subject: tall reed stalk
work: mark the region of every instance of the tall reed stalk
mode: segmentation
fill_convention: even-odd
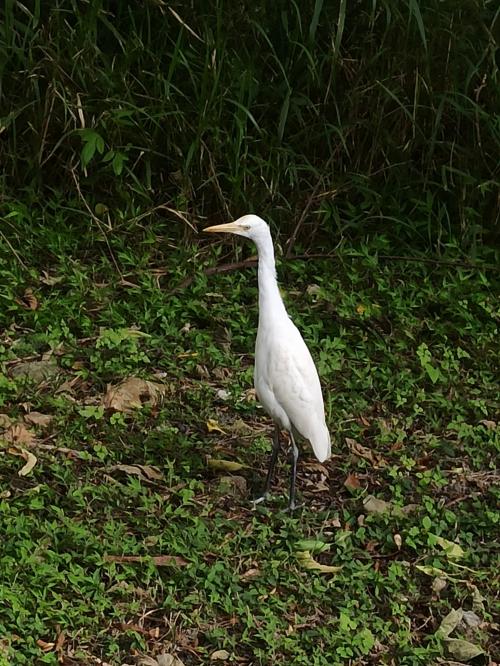
[[[25,2],[6,0],[0,29],[1,161],[4,204],[17,196],[32,204],[55,196],[64,199],[70,208],[84,209],[83,198],[96,218],[104,211],[121,224],[153,211],[141,224],[163,224],[179,215],[192,222],[202,217],[221,220],[251,210],[270,215],[284,233],[306,243],[312,234],[333,243],[342,235],[381,232],[435,249],[453,238],[470,251],[487,236],[499,236],[500,89],[499,64],[500,9],[493,0],[370,0],[311,0],[268,3],[238,3],[196,0],[189,6],[179,1],[106,2],[102,0],[53,0]]]

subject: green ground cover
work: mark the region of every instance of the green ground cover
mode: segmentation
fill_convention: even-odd
[[[214,652],[237,664],[428,664],[450,653],[438,627],[451,610],[465,610],[474,627],[460,622],[449,637],[462,638],[494,656],[494,618],[498,589],[498,469],[498,274],[486,267],[455,265],[388,259],[386,242],[344,245],[331,258],[279,263],[287,305],[310,345],[322,379],[333,442],[333,459],[320,466],[306,447],[299,471],[299,492],[305,507],[293,515],[285,513],[288,465],[283,454],[272,501],[254,511],[250,499],[260,486],[267,461],[271,423],[252,398],[252,353],[257,317],[255,271],[250,268],[209,275],[205,269],[248,255],[251,250],[225,242],[174,249],[168,239],[136,227],[133,247],[118,237],[96,237],[93,250],[72,230],[52,234],[25,224],[22,260],[2,264],[1,403],[3,438],[0,460],[2,545],[0,626],[5,663],[130,663],[139,655],[176,654],[186,664],[207,663]],[[133,376],[162,384],[162,397],[123,412],[135,396],[114,397],[106,390]],[[318,563],[337,568],[328,572],[307,568],[308,554]],[[19,476],[29,452],[37,459],[29,473]],[[232,472],[220,460],[244,465]],[[480,654],[473,663],[489,663]]]

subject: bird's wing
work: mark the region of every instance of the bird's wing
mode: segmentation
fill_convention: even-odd
[[[322,461],[330,456],[330,438],[325,422],[323,399],[319,377],[313,360],[305,343],[297,328],[292,323],[293,329],[288,328],[286,335],[273,337],[273,342],[268,349],[267,360],[267,380],[276,400],[285,412],[295,428],[301,435],[310,441],[316,455]]]

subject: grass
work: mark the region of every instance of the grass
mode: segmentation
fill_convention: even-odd
[[[0,428],[0,666],[42,664],[163,666],[161,654],[176,654],[186,666],[202,663],[356,665],[485,664],[496,659],[498,492],[498,156],[500,148],[497,2],[460,3],[378,0],[368,3],[308,1],[244,5],[196,0],[188,14],[182,2],[121,3],[6,0],[0,23]],[[285,514],[288,465],[282,459],[270,506],[252,509],[250,499],[262,486],[272,424],[252,397],[252,355],[257,317],[255,273],[250,269],[212,270],[248,256],[241,244],[209,243],[196,234],[208,219],[212,224],[253,210],[270,220],[281,251],[279,269],[288,306],[310,345],[323,381],[334,456],[319,466],[306,448],[298,475],[304,510]],[[145,403],[125,411],[108,390],[129,379],[127,400]]]
[[[254,664],[441,664],[451,645],[437,629],[452,609],[474,610],[480,626],[457,625],[450,637],[466,639],[495,658],[494,617],[498,597],[497,558],[498,510],[498,273],[482,265],[467,269],[451,247],[447,259],[454,264],[382,259],[392,251],[386,239],[345,244],[328,260],[282,262],[279,268],[289,309],[305,335],[322,376],[334,455],[330,462],[319,466],[306,448],[299,470],[299,490],[306,507],[292,516],[285,514],[288,466],[283,455],[270,505],[253,510],[249,499],[261,488],[272,425],[252,398],[252,352],[256,323],[256,281],[252,269],[207,276],[205,267],[234,260],[236,244],[172,246],[168,237],[137,225],[132,238],[118,234],[83,236],[46,213],[43,227],[17,216],[18,237],[6,227],[10,247],[3,243],[0,395],[4,431],[0,459],[2,550],[0,557],[0,649],[5,664],[121,664],[164,653],[176,653],[185,665],[208,662],[215,651],[231,662]],[[164,400],[129,412],[104,410],[101,401],[107,387],[133,375],[165,383]],[[50,358],[56,362],[59,373],[33,383],[15,371],[28,361]],[[305,568],[304,550],[321,564],[340,568],[333,574]],[[234,473],[214,468],[208,457],[244,464]],[[36,455],[36,464],[26,476],[19,476],[25,450]],[[53,417],[44,428],[25,422],[34,411]],[[21,426],[37,438],[24,442]],[[389,504],[374,508],[370,495]],[[176,291],[187,276],[194,281]],[[472,663],[489,663],[483,654]]]

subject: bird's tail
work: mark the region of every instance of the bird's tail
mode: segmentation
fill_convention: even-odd
[[[313,450],[319,462],[323,462],[331,457],[331,442],[330,435],[326,426],[326,424],[322,424],[322,427],[317,429],[317,432],[314,433],[314,437],[311,437],[310,440]]]

